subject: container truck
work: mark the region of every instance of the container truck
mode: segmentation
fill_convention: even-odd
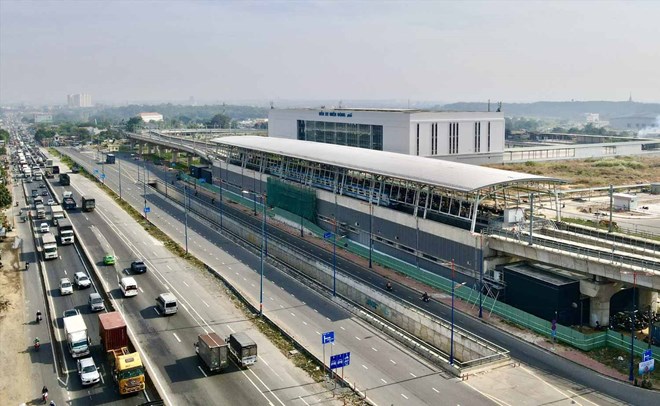
[[[75,240],[74,232],[72,224],[69,219],[61,218],[58,223],[57,228],[58,226],[58,232],[61,245],[74,244]]]
[[[87,333],[87,329],[82,316],[78,314],[79,315],[70,316],[63,319],[64,329],[66,337],[68,349],[73,358],[78,358],[90,354],[90,346],[91,342]]]
[[[70,177],[68,174],[64,173],[60,173],[59,177],[59,181],[62,186],[66,186],[70,185]]]
[[[99,326],[100,338],[102,347],[106,352],[112,373],[113,378],[119,389],[119,393],[123,395],[137,392],[145,389],[145,374],[139,353],[130,351],[126,324],[119,312],[111,312],[99,314]]]
[[[44,253],[44,259],[58,259],[57,243],[55,238],[52,233],[49,232],[42,235],[42,242]]]
[[[36,200],[41,198],[35,198],[36,207],[35,205],[36,211],[36,218],[39,219],[45,219],[46,217],[45,207],[40,203],[36,203]]]
[[[240,332],[236,333],[232,333],[227,340],[230,353],[236,360],[239,365],[243,367],[246,367],[253,364],[257,361],[257,345],[245,332]]]
[[[82,211],[89,212],[93,211],[95,208],[95,200],[96,199],[83,196],[81,198],[81,205]]]
[[[57,226],[60,220],[65,218],[65,215],[64,210],[61,205],[52,205],[54,206],[50,206],[51,214],[51,218],[53,222],[53,225]]]
[[[228,346],[225,340],[220,337],[217,333],[214,332],[209,334],[200,334],[198,337],[198,341],[194,344],[196,352],[202,360],[210,372],[222,371],[229,363],[228,356]]]

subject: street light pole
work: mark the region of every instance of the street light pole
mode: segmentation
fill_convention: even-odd
[[[188,254],[188,198],[189,200],[188,194],[188,190],[187,185],[184,184],[184,207],[185,225],[184,230],[185,246],[186,254]]]
[[[121,160],[117,160],[118,164],[119,180],[119,195],[121,201],[122,199],[122,193],[121,176]]]
[[[636,286],[636,272],[633,272],[633,293],[632,291],[633,297],[632,307],[631,322],[631,341],[630,354],[629,377],[629,381],[634,382],[634,350],[635,328],[635,316],[636,298],[635,294]]]
[[[452,366],[454,362],[454,302],[455,284],[454,275],[454,258],[451,261],[451,276],[452,274],[451,281],[452,284],[451,289],[451,326],[450,349],[450,358],[449,362]]]
[[[147,184],[146,171],[146,158],[143,157],[143,186],[144,208],[143,208],[145,219],[148,219],[147,206],[147,193],[146,188]]]
[[[262,212],[263,216],[262,221],[262,245],[260,255],[260,297],[259,312],[259,316],[263,316],[263,287],[264,265],[264,257],[266,245],[266,195],[263,195],[262,200]],[[255,200],[256,203],[256,197]]]
[[[372,257],[373,247],[372,243],[373,239],[373,231],[372,227],[373,219],[373,206],[371,201],[369,201],[369,213],[370,211],[369,220],[369,267],[371,270],[372,266]]]

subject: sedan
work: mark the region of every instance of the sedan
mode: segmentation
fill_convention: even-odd
[[[73,286],[69,278],[62,278],[60,281],[60,295],[66,295],[73,294]]]
[[[78,310],[76,309],[68,309],[63,312],[63,316],[62,317],[63,319],[67,317],[78,315],[80,314]]]
[[[48,196],[48,192],[47,190],[43,190],[41,193],[42,196]]]
[[[46,185],[43,183],[42,182],[39,186],[39,188],[46,188]]]
[[[42,222],[39,227],[40,231],[40,232],[44,233],[48,233],[50,228],[48,223],[44,222]]]
[[[91,281],[87,275],[85,273],[81,272],[76,272],[74,276],[74,281],[78,288],[86,288],[91,286]]]
[[[112,254],[109,253],[104,256],[103,261],[104,265],[114,265],[116,261],[115,256]]]
[[[52,199],[48,199],[47,204],[48,206],[52,206],[55,205],[55,201]]]
[[[88,357],[77,361],[77,365],[78,373],[80,377],[82,385],[89,385],[97,383],[100,381],[100,375],[94,361],[92,357]]]

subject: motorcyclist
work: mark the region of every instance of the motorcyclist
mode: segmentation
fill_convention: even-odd
[[[44,402],[45,403],[47,401],[48,397],[48,388],[44,385],[42,389],[42,399]]]
[[[422,296],[422,300],[425,302],[429,302],[430,298],[428,294],[426,293],[428,292],[424,292]]]
[[[39,309],[36,313],[36,320],[38,324],[42,319],[42,314],[40,310]]]
[[[390,281],[389,280],[386,284],[386,289],[389,291],[393,290],[392,289],[392,285]]]
[[[30,268],[29,267],[30,263],[28,262],[26,262],[25,268],[26,270]]]
[[[34,341],[34,345],[37,346],[40,344],[40,341],[38,337],[35,337]],[[44,387],[45,389],[45,386]]]

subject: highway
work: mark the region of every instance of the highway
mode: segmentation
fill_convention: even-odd
[[[456,314],[456,320],[458,325],[477,334],[510,350],[512,356],[540,370],[563,378],[632,404],[639,404],[650,398],[656,398],[660,401],[657,392],[650,392],[636,388],[624,382],[615,381],[595,373],[588,369],[515,338],[507,333],[493,328],[469,316],[461,314]],[[328,264],[332,260],[331,253],[322,250],[314,244],[310,244],[304,240],[281,231],[274,227],[268,227],[269,238],[276,238],[288,241],[291,247],[298,247],[309,255],[315,255],[323,258]],[[421,304],[416,299],[420,293],[409,290],[406,286],[396,286],[394,294],[403,299],[413,302],[435,315],[448,319],[450,308],[436,301],[429,304]],[[383,282],[380,277],[355,264],[338,257],[338,268],[351,275],[368,282],[377,287],[381,287]],[[151,193],[149,197],[149,204],[167,207],[166,202],[155,194]],[[157,168],[149,167],[150,171],[167,180],[166,172],[159,172]],[[255,230],[260,226],[260,219],[248,216]],[[225,215],[234,211],[230,205],[225,205]],[[207,238],[213,239],[213,230],[206,232]],[[295,321],[286,325],[295,325]],[[253,266],[258,270],[258,263]],[[177,232],[184,233],[180,228]]]
[[[393,339],[373,331],[350,313],[297,280],[268,265],[265,270],[264,295],[266,313],[307,348],[322,358],[320,332],[334,330],[338,340],[331,350],[335,353],[351,351],[351,366],[344,371],[345,378],[350,382],[355,382],[360,391],[367,391],[368,398],[376,404],[434,404],[444,399],[451,404],[493,404],[490,400],[468,387],[456,385],[456,380],[404,350]],[[221,272],[226,279],[257,303],[259,294],[258,257],[224,238],[206,222],[194,216],[188,216],[189,246],[194,255],[211,267]],[[152,211],[148,215],[151,221],[173,238],[183,242],[184,213],[180,207],[150,191],[147,199]],[[142,183],[136,184],[138,168],[133,161],[119,158],[122,172],[122,197],[140,210],[143,204]],[[71,155],[91,173],[96,169],[106,174],[105,184],[117,191],[119,165],[96,166],[93,154],[83,154],[73,149],[66,149],[66,153]],[[328,358],[330,349],[326,348]]]
[[[96,197],[97,209],[93,212],[72,211],[70,216],[75,229],[101,278],[103,289],[109,292],[118,309],[122,311],[140,352],[147,355],[145,362],[160,393],[168,404],[208,404],[220,399],[230,399],[237,404],[290,405],[325,402],[333,403],[332,394],[320,385],[314,383],[308,375],[296,367],[257,330],[220,290],[211,290],[206,286],[213,281],[199,277],[200,273],[172,254],[159,242],[155,240],[111,199],[92,182],[80,176],[72,175],[71,187],[62,187],[54,182],[54,188],[60,197],[64,189],[73,190],[74,198],[79,201],[81,195]],[[246,331],[259,345],[259,362],[249,369],[241,370],[234,365],[221,374],[207,377],[192,347],[199,333],[215,331],[224,337],[235,331]],[[117,285],[120,277],[125,274],[130,262],[137,258],[143,259],[149,268],[146,274],[136,276],[140,293],[135,297],[123,298]],[[173,292],[181,302],[179,314],[163,318],[155,310],[155,298],[160,292]],[[102,258],[107,253],[112,253],[118,258],[115,266],[102,266]]]

